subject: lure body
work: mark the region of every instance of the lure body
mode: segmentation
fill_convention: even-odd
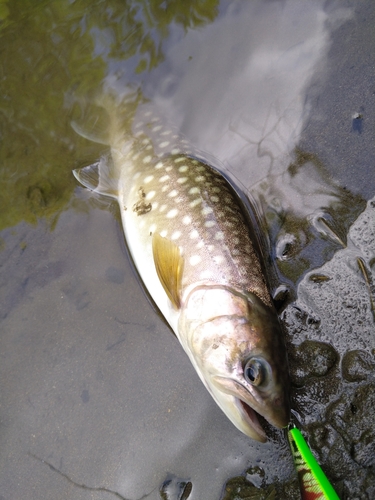
[[[319,465],[312,454],[300,431],[296,428],[293,428],[288,431],[288,437],[293,457],[299,480],[302,500],[339,500],[339,498]]]

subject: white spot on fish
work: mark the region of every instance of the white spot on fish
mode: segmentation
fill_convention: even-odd
[[[176,217],[177,213],[178,215],[178,211],[177,209],[173,209],[171,210],[166,214],[167,218],[172,218]]]
[[[166,166],[166,171],[168,172],[172,170],[174,168],[172,166],[168,166],[167,168]]]
[[[188,193],[191,194],[195,194],[200,193],[200,189],[198,187],[194,187],[190,189]]]
[[[211,277],[211,272],[209,270],[205,270],[203,271],[199,274],[199,278],[202,280],[203,280],[207,279]]]
[[[220,193],[221,191],[222,190],[218,187],[214,187],[213,186],[212,191],[216,193]]]
[[[160,125],[158,125],[152,128],[153,133],[154,132],[156,132],[162,129],[162,126]]]
[[[188,225],[192,222],[190,221],[192,221],[190,216],[185,216],[182,221],[183,221],[183,224]]]
[[[204,242],[201,240],[197,243],[196,248],[199,249],[200,249],[204,247]]]
[[[151,150],[153,148],[151,144],[149,145],[144,149],[148,150]]]
[[[144,124],[145,123],[141,121],[139,122],[135,125],[135,128],[139,128],[143,126]]]
[[[162,176],[159,180],[159,182],[165,182],[170,178],[169,175],[166,175]]]
[[[174,149],[172,149],[171,154],[173,155],[177,154],[181,152],[180,149],[176,148]],[[174,138],[178,137],[179,136],[174,136]]]
[[[217,255],[213,257],[213,261],[217,264],[222,264],[224,260],[223,256],[219,255]]]
[[[132,156],[132,160],[137,160],[140,154],[141,153],[137,153]]]
[[[187,177],[182,177],[177,179],[177,183],[181,184],[185,183],[188,179]]]
[[[201,166],[197,166],[195,170],[199,172],[206,170],[205,169],[205,167]]]
[[[166,192],[169,188],[169,186],[168,185],[164,185],[161,190],[162,192]]]
[[[166,237],[168,233],[168,231],[166,230],[164,230],[160,232],[160,234],[162,237]]]
[[[203,182],[205,179],[205,177],[203,176],[197,176],[195,179],[196,182]]]
[[[155,191],[151,191],[147,193],[146,198],[148,200],[152,199],[155,195],[156,193]],[[155,206],[152,207],[155,209]]]
[[[172,133],[170,130],[166,130],[164,131],[160,134],[160,135],[164,136],[169,135]]]
[[[201,212],[202,215],[205,216],[212,213],[213,211],[211,207],[209,207],[207,206],[203,208]]]
[[[240,243],[240,239],[238,237],[234,237],[236,238],[232,238],[234,239],[232,240],[234,244],[239,244]]]
[[[202,199],[200,198],[198,198],[189,203],[189,205],[192,209],[193,208],[202,202]]]
[[[236,255],[234,256],[240,255],[240,251],[237,249],[233,249],[232,251],[232,255]]]
[[[219,197],[215,195],[212,195],[210,198],[212,202],[216,203],[219,202]]]
[[[161,148],[164,148],[168,146],[170,143],[169,141],[165,141],[159,144],[160,149]]]
[[[224,233],[222,231],[218,231],[217,233],[216,231],[215,238],[217,240],[223,240],[224,238]]]
[[[142,144],[143,144],[147,145],[150,141],[150,139],[146,138],[142,140]]]
[[[176,231],[171,235],[171,239],[174,240],[178,239],[181,235],[181,232],[180,231]]]
[[[187,171],[188,170],[188,166],[184,165],[180,167],[179,167],[178,171],[182,173]]]
[[[194,255],[190,257],[189,262],[192,266],[194,266],[200,263],[201,261],[201,257],[198,255]]]
[[[216,223],[215,221],[209,220],[207,221],[206,221],[204,225],[205,225],[205,227],[209,228],[214,226]]]
[[[174,197],[178,195],[178,191],[176,190],[171,191],[168,195],[168,197]]]
[[[140,172],[136,172],[133,176],[133,179],[138,179],[140,177],[141,173]]]
[[[166,203],[165,205],[164,203],[163,206],[162,204],[159,210],[161,212],[165,211],[167,207]]]
[[[159,169],[163,167],[163,163],[162,162],[158,162],[155,166],[155,169]]]
[[[159,205],[159,203],[158,202],[153,202],[152,207],[155,211],[158,207]]]
[[[179,162],[185,161],[185,157],[181,156],[177,158],[173,161],[176,163],[180,163]]]
[[[152,175],[147,176],[144,180],[144,184],[145,182],[146,184],[150,182],[154,179],[154,176]]]
[[[148,156],[144,157],[142,161],[143,161],[144,164],[150,163],[152,158],[149,154]]]
[[[143,135],[143,132],[144,131],[141,130],[137,131],[134,135],[135,137],[139,137],[139,136]]]
[[[191,231],[189,237],[190,235],[190,239],[195,239],[199,237],[199,234],[195,229]]]
[[[149,233],[154,233],[157,227],[157,226],[154,222],[150,227],[149,231],[151,232]]]

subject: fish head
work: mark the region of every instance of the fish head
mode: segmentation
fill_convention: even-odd
[[[218,286],[203,286],[193,290],[184,303],[179,325],[180,339],[199,375],[217,403],[234,425],[251,438],[264,443],[268,439],[258,419],[258,415],[264,417],[269,423],[278,428],[286,427],[290,421],[289,386],[289,379],[285,347],[279,322],[275,311],[261,301],[254,293],[239,293],[229,288]]]

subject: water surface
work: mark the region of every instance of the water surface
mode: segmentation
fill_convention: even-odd
[[[175,338],[147,299],[127,254],[116,206],[106,199],[95,198],[76,185],[70,170],[94,161],[109,148],[80,137],[71,127],[72,120],[89,121],[98,96],[110,91],[119,97],[136,93],[138,101],[188,140],[190,146],[231,176],[257,206],[273,292],[289,289],[278,302],[288,344],[293,382],[292,404],[312,447],[342,498],[373,498],[374,424],[366,415],[374,400],[374,323],[373,310],[374,222],[372,199],[375,193],[374,160],[374,106],[373,99],[374,9],[371,2],[289,2],[242,2],[128,2],[17,2],[1,2],[1,214],[1,301],[0,498],[127,498],[179,498],[188,481],[193,485],[189,499],[265,498],[277,490],[276,498],[299,498],[298,487],[284,434],[268,428],[270,440],[266,445],[256,444],[237,431],[211,400]],[[138,106],[129,107],[129,124]]]

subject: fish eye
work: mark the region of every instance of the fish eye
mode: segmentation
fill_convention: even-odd
[[[268,376],[270,369],[268,363],[264,360],[257,358],[253,357],[248,360],[245,365],[243,370],[245,379],[249,383],[254,386],[260,386],[267,382]]]

